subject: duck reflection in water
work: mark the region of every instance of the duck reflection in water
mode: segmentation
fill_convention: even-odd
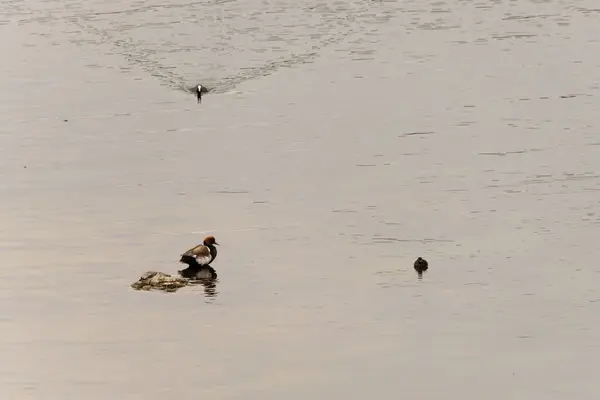
[[[186,257],[185,254],[182,258],[181,262],[188,264],[188,267],[177,272],[183,277],[190,279],[189,285],[199,285],[203,286],[206,297],[216,297],[217,293],[216,288],[218,282],[216,270],[208,265],[202,265],[197,262],[195,258],[191,257]]]
[[[196,279],[194,280],[190,280],[189,283],[190,286],[195,286],[199,285],[203,287],[205,297],[210,298],[216,298],[219,292],[216,290],[217,284],[220,282],[216,279]]]

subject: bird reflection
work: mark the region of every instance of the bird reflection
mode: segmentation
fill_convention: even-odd
[[[189,281],[189,284],[194,286],[198,285],[203,287],[204,291],[205,297],[209,298],[213,298],[217,297],[219,293],[216,289],[219,282],[218,279],[195,279]]]

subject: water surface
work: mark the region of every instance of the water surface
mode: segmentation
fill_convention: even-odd
[[[598,258],[600,141],[597,130],[600,11],[593,1],[360,1],[348,2],[274,1],[68,2],[31,0],[4,2],[1,6],[0,77],[0,354],[0,387],[6,399],[196,399],[350,399],[379,398],[595,399],[598,362]],[[222,245],[215,266],[221,279],[213,291],[197,286],[171,294],[136,292],[128,287],[145,270],[177,271],[178,255],[212,233]],[[198,106],[193,96],[180,89],[200,82],[216,89]],[[411,266],[418,255],[427,258],[431,268],[420,282]]]

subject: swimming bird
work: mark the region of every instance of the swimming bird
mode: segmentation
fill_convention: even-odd
[[[421,278],[423,273],[424,272],[428,270],[428,262],[424,259],[420,257],[418,257],[418,258],[414,263],[414,268],[417,272],[418,273],[418,277]]]
[[[207,93],[209,90],[208,88],[200,84],[195,88],[195,92],[197,96],[198,103],[202,102],[201,101],[202,95],[203,93]]]
[[[207,236],[201,245],[198,245],[188,250],[184,253],[181,256],[180,262],[187,264],[188,268],[178,271],[180,275],[187,278],[206,279],[216,279],[217,275],[215,270],[208,265],[217,257],[217,249],[215,246],[219,245],[214,237],[215,236]]]

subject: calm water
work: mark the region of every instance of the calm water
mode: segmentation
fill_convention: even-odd
[[[9,0],[0,4],[0,299],[0,389],[3,399],[362,399],[374,397],[385,399],[594,399],[598,398],[600,280],[600,147],[599,124],[600,10],[594,0],[500,1],[167,1],[107,1]],[[212,292],[196,286],[171,294],[135,292],[128,287],[145,270],[177,271],[179,254],[208,234],[214,234],[222,245],[215,265],[221,280]],[[200,82],[216,89],[200,105],[180,88]],[[431,269],[420,282],[411,266],[418,255],[429,259]]]

